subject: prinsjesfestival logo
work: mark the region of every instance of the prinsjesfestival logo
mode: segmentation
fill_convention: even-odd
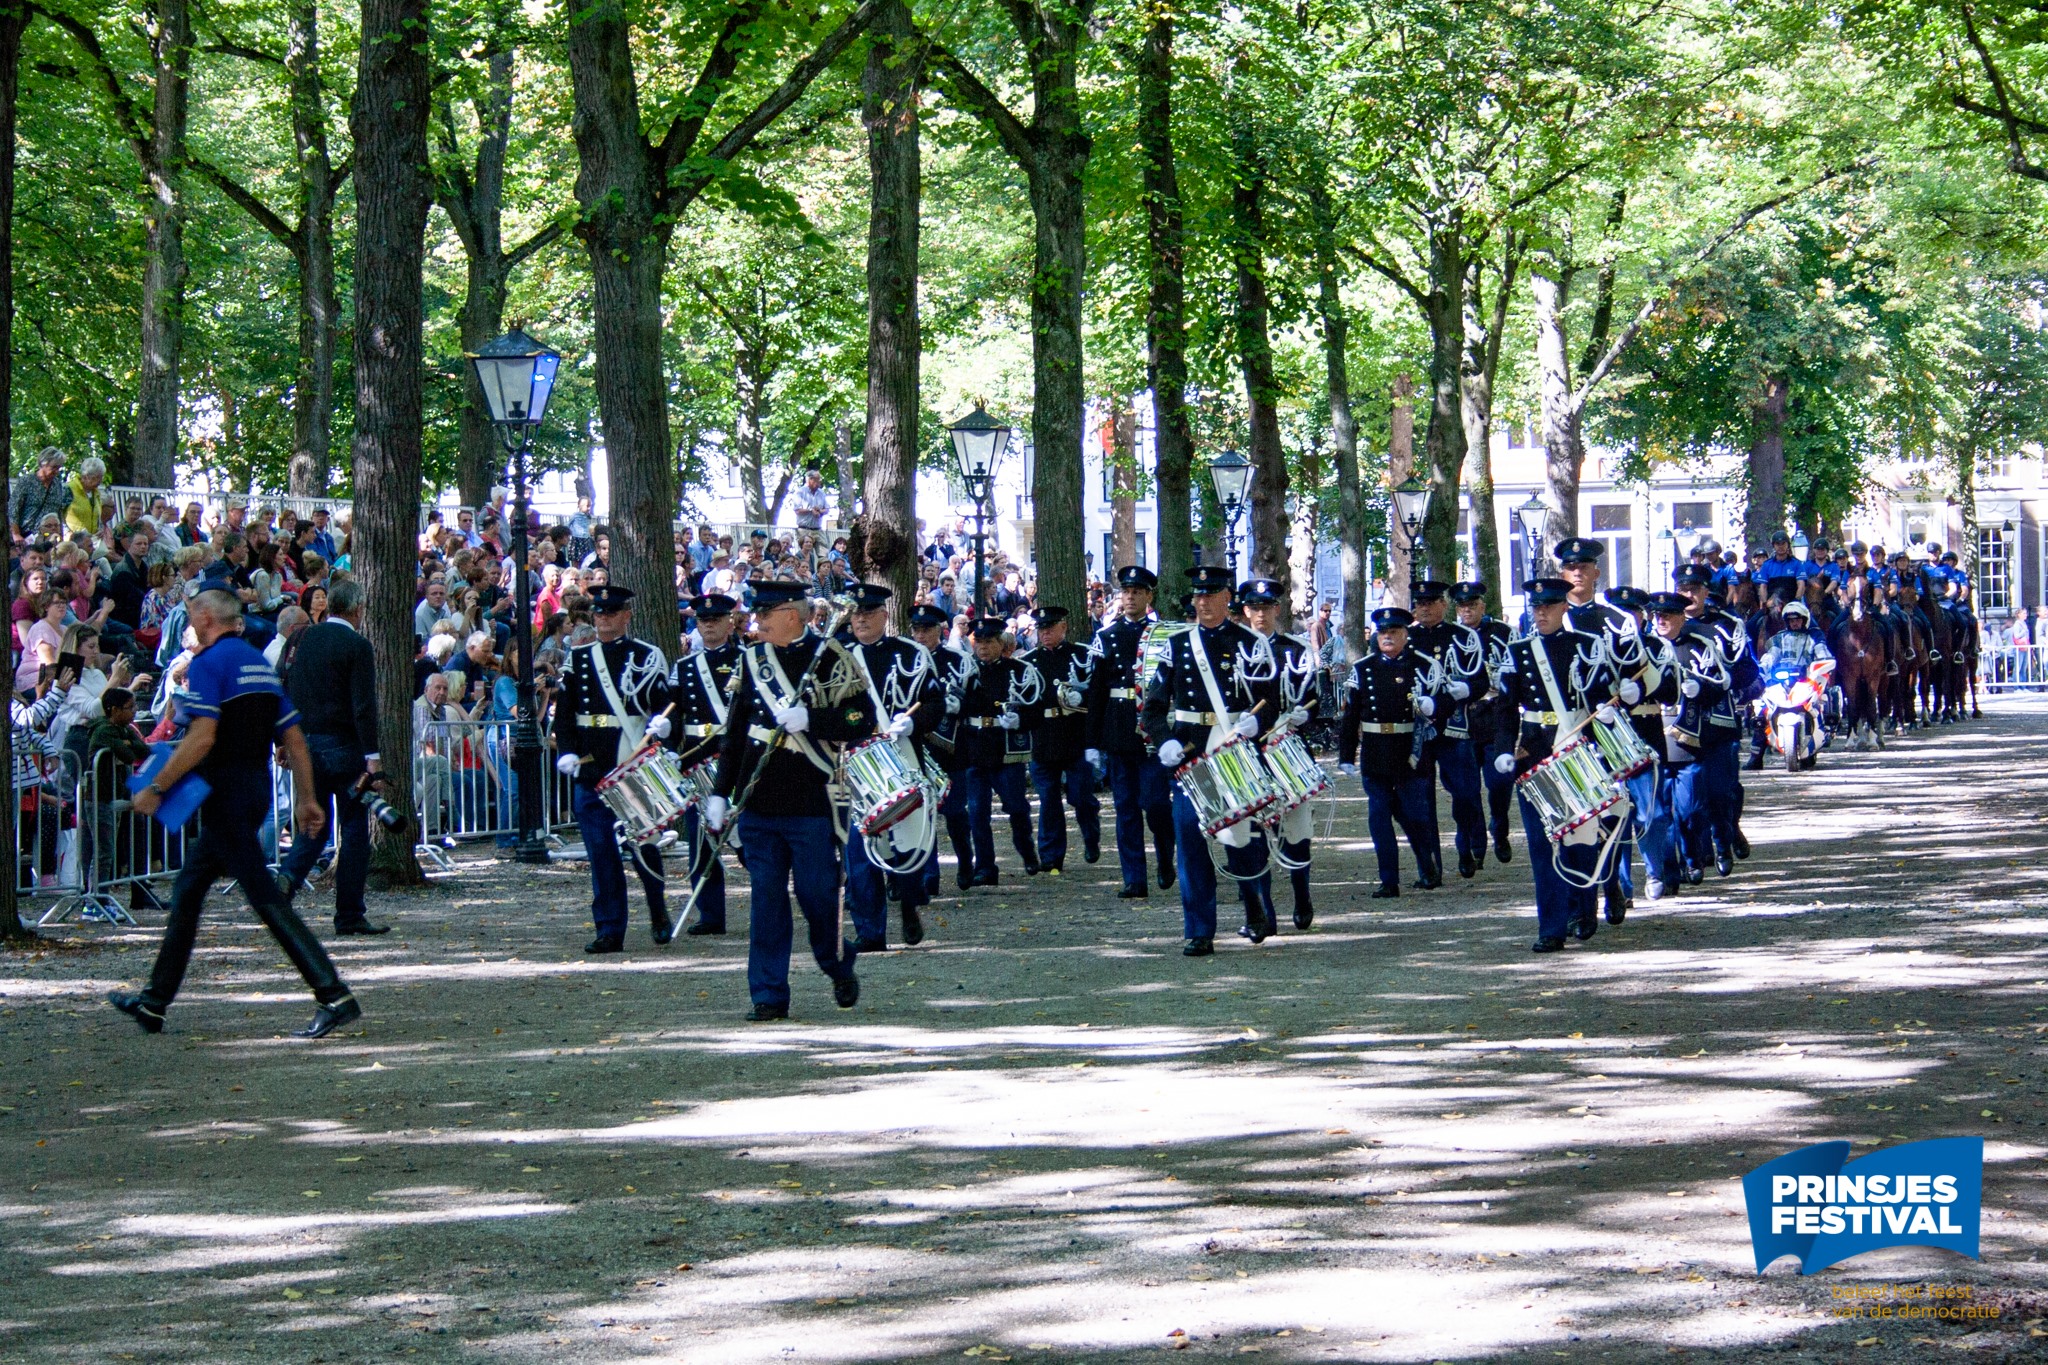
[[[1758,1273],[1785,1254],[1800,1257],[1802,1274],[1812,1274],[1863,1252],[1904,1245],[1936,1246],[1978,1258],[1984,1139],[1977,1137],[1935,1139],[1905,1144],[1849,1160],[1850,1142],[1824,1142],[1799,1149],[1760,1166],[1742,1179]]]

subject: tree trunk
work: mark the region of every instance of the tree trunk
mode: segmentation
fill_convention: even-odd
[[[1414,383],[1411,376],[1404,372],[1397,375],[1392,386],[1387,461],[1387,480],[1390,488],[1398,487],[1415,474],[1413,410]],[[1412,558],[1390,497],[1387,518],[1389,554],[1386,575],[1386,604],[1410,606],[1409,582],[1413,571]]]
[[[1433,491],[1424,528],[1425,568],[1441,574],[1455,573],[1458,503],[1467,451],[1461,395],[1464,354],[1464,264],[1461,214],[1454,212],[1431,223],[1429,286],[1425,311],[1431,335],[1430,410],[1425,436],[1426,480]]]
[[[299,179],[299,221],[293,247],[299,286],[299,365],[294,384],[294,451],[288,474],[288,490],[295,496],[315,496],[330,488],[338,312],[334,256],[333,211],[338,186],[329,154],[320,48],[317,0],[294,0],[286,17],[286,68],[290,78],[290,106]]]
[[[423,295],[424,231],[431,200],[427,144],[429,103],[428,0],[365,0],[352,132],[358,166],[354,354],[356,410],[354,461],[357,506],[390,512],[356,518],[353,553],[366,595],[365,623],[382,683],[378,699],[380,751],[398,757],[414,752],[409,681],[415,652],[411,622],[423,440]],[[378,833],[375,864],[395,885],[423,882],[409,836]],[[393,805],[412,810],[411,763],[401,760],[388,764]]]
[[[1288,552],[1288,511],[1289,472],[1276,414],[1279,395],[1269,330],[1270,305],[1266,279],[1264,204],[1265,170],[1261,153],[1251,144],[1250,135],[1241,131],[1236,140],[1237,173],[1232,193],[1233,261],[1237,292],[1235,330],[1249,412],[1249,459],[1254,471],[1249,496],[1248,520],[1254,544],[1246,577],[1269,577],[1278,581],[1282,629],[1291,625],[1292,578]]]
[[[850,525],[860,511],[860,485],[864,474],[853,459],[853,433],[850,425],[843,417],[833,423],[834,472],[841,510],[842,526]]]
[[[1531,280],[1536,332],[1542,438],[1545,451],[1545,502],[1551,507],[1545,534],[1552,543],[1579,534],[1578,493],[1584,454],[1579,407],[1573,392],[1564,315],[1572,272],[1532,270]],[[1550,546],[1538,546],[1531,573],[1547,558]]]
[[[31,16],[24,0],[0,0],[0,343],[10,338],[13,315],[12,284],[13,227],[17,151],[16,134],[22,37]],[[19,942],[36,937],[20,920],[16,891],[18,858],[15,818],[0,820],[0,937],[0,941]],[[0,344],[0,452],[11,452],[11,345]],[[0,768],[11,776],[14,770],[12,719],[0,729]],[[0,459],[0,505],[11,506],[11,488],[7,462]]]
[[[1979,525],[1975,500],[1975,482],[1978,445],[1975,440],[1966,438],[1958,443],[1956,453],[1956,503],[1960,521],[1960,541],[1947,547],[1957,553],[1959,568],[1971,575],[1974,584],[1981,579],[1979,560]],[[2017,591],[2017,559],[2014,548],[2009,543],[2006,547],[2007,565],[2008,601],[2015,604],[2024,600]],[[1835,543],[1841,543],[1837,535]]]
[[[1082,293],[1086,267],[1082,180],[1090,148],[1080,129],[1074,89],[1074,52],[1067,50],[1061,98],[1047,105],[1042,96],[1033,141],[1038,155],[1030,182],[1035,221],[1035,257],[1032,284],[1034,410],[1031,421],[1036,460],[1032,483],[1035,554],[1039,601],[1077,611],[1086,607],[1082,449],[1085,400],[1083,360]]]
[[[1789,379],[1776,375],[1767,381],[1764,396],[1752,411],[1753,438],[1749,456],[1749,487],[1745,523],[1746,543],[1752,548],[1769,547],[1771,536],[1783,530],[1785,470],[1784,451],[1784,423],[1789,397]]]
[[[486,505],[496,472],[506,459],[487,412],[473,365],[463,364],[463,398],[458,415],[457,486],[462,505],[474,508]],[[475,353],[480,346],[502,334],[506,289],[501,257],[496,254],[468,253],[466,264],[465,298],[457,318],[460,342],[465,353]]]
[[[1317,303],[1322,332],[1326,390],[1339,496],[1339,547],[1344,600],[1339,626],[1350,658],[1357,659],[1366,649],[1366,591],[1364,503],[1358,457],[1358,424],[1352,410],[1348,376],[1348,314],[1341,296],[1341,278],[1338,261],[1335,208],[1329,192],[1326,164],[1318,161],[1310,178],[1308,192],[1314,236],[1318,289]]]
[[[178,444],[183,305],[187,268],[182,241],[191,28],[187,0],[156,0],[152,56],[154,83],[153,110],[145,168],[148,199],[145,215],[145,252],[141,322],[141,355],[134,478],[145,486],[168,487],[173,483]]]
[[[1106,428],[1107,440],[1104,455],[1110,473],[1112,521],[1111,532],[1112,559],[1118,564],[1137,562],[1137,525],[1136,508],[1137,474],[1135,444],[1136,425],[1134,409],[1120,398],[1113,401],[1112,413]],[[1104,581],[1114,581],[1109,566],[1104,566]]]
[[[673,598],[672,522],[676,506],[662,355],[661,289],[670,225],[656,217],[656,177],[652,150],[642,136],[628,25],[620,0],[597,0],[571,13],[568,48],[574,95],[574,131],[580,157],[576,193],[583,211],[575,231],[586,244],[591,266],[597,393],[608,459],[614,575],[647,604],[666,603]],[[679,616],[671,607],[640,612],[634,630],[671,657],[680,650]]]
[[[1184,229],[1173,134],[1173,11],[1167,4],[1154,5],[1137,71],[1138,101],[1137,139],[1142,164],[1148,251],[1147,371],[1153,406],[1155,458],[1154,495],[1158,516],[1157,566],[1160,602],[1176,604],[1187,586],[1187,570],[1192,558],[1192,512],[1190,487],[1193,440],[1186,404]],[[1113,584],[1115,565],[1105,565],[1103,578]]]
[[[1467,346],[1464,385],[1464,412],[1468,451],[1475,554],[1473,575],[1486,586],[1487,611],[1498,619],[1503,612],[1503,570],[1499,547],[1490,445],[1493,396],[1505,326],[1522,250],[1512,232],[1504,244],[1501,282],[1490,311],[1486,309],[1479,270],[1475,264],[1467,294]]]
[[[764,356],[760,348],[745,337],[735,334],[734,376],[736,407],[731,454],[740,477],[745,518],[749,523],[768,524],[774,517],[766,495],[764,463],[768,376],[763,369]]]
[[[871,192],[867,266],[868,310],[867,396],[857,574],[866,581],[885,582],[892,588],[892,627],[904,631],[917,586],[918,554],[914,497],[920,409],[921,325],[918,296],[921,210],[920,46],[906,0],[891,0],[876,13],[862,82],[863,118],[867,131]],[[853,501],[842,493],[848,513]]]

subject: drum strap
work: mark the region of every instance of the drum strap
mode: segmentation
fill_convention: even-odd
[[[776,710],[782,710],[797,703],[794,689],[775,654],[774,646],[761,641],[750,648],[746,657],[757,690],[768,699]],[[807,733],[790,735],[786,741],[830,779],[835,773],[835,764],[826,758]],[[822,650],[830,647],[830,641],[820,640],[818,648]]]
[[[586,647],[589,651],[589,662],[604,699],[612,715],[617,718],[624,740],[624,752],[628,754],[639,749],[644,739],[645,717],[628,715],[615,681],[605,663],[601,646],[594,644]]]
[[[1576,710],[1569,706],[1566,698],[1555,677],[1541,634],[1532,637],[1530,642],[1532,658],[1550,705],[1550,709],[1560,715],[1559,725],[1576,716]]]
[[[692,656],[697,674],[718,726],[722,727],[728,722],[729,702],[717,682],[706,652],[700,650]]]
[[[1206,751],[1212,752],[1228,739],[1235,719],[1225,702],[1211,663],[1202,644],[1199,626],[1185,632],[1186,641],[1198,676],[1204,687],[1217,721],[1211,728]]]

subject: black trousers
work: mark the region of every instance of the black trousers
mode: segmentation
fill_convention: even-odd
[[[232,877],[321,1004],[338,1000],[349,994],[325,949],[292,909],[268,869],[257,831],[269,813],[269,775],[264,769],[242,777],[221,779],[200,814],[201,829],[174,884],[164,936],[144,999],[158,1011],[166,1010],[177,994],[191,959],[206,895],[221,876]]]

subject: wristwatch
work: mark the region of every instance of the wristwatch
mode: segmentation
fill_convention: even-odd
[[[148,791],[154,793],[161,797],[167,795],[167,791],[159,785],[157,781],[152,780],[145,789]]]

